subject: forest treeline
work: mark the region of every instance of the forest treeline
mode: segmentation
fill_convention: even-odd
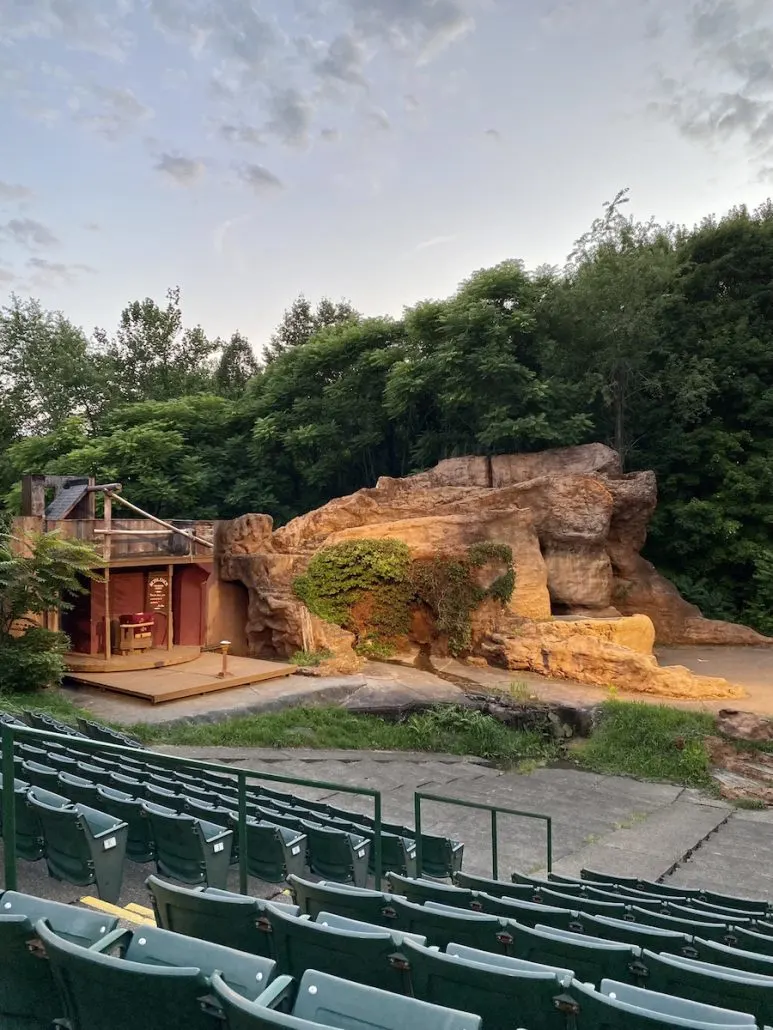
[[[15,297],[0,314],[0,496],[10,512],[18,506],[18,480],[23,473],[94,474],[100,481],[122,481],[128,498],[156,513],[178,518],[230,517],[250,511],[270,513],[278,523],[388,475],[402,476],[453,455],[505,453],[602,440],[621,451],[626,469],[655,469],[661,497],[645,552],[709,616],[737,619],[773,632],[773,205],[707,220],[691,230],[626,218],[622,191],[577,243],[565,268],[528,271],[515,260],[473,273],[449,299],[421,301],[398,318],[366,317],[346,303],[295,301],[266,347],[237,333],[229,340],[209,339],[200,327],[185,327],[178,290],[170,290],[163,305],[149,299],[128,304],[113,334],[98,329],[90,339],[61,313],[46,311],[36,301]]]

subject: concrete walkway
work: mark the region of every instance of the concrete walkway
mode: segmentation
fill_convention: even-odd
[[[554,870],[575,876],[584,865],[622,875],[634,875],[743,895],[773,897],[773,878],[768,857],[773,839],[773,811],[741,811],[693,790],[589,773],[572,768],[544,768],[527,775],[501,772],[478,760],[423,754],[166,747],[166,752],[286,776],[381,790],[386,821],[413,824],[413,795],[416,790],[550,815],[553,820]],[[482,875],[491,875],[490,820],[485,812],[427,803],[422,815],[425,829],[465,841],[464,870]],[[511,872],[545,869],[545,824],[536,820],[499,816],[499,877],[508,879]],[[44,863],[19,863],[20,889],[69,902],[90,891],[57,883],[46,876]],[[353,811],[373,811],[367,802],[331,788],[286,788],[296,794],[328,801]],[[122,903],[147,903],[144,880],[154,867],[127,863]],[[278,889],[253,880],[252,892],[271,897]],[[229,886],[239,889],[235,871]]]

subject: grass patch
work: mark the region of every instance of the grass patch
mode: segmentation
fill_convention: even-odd
[[[598,727],[589,741],[575,752],[576,760],[585,768],[600,773],[632,776],[640,779],[666,781],[688,786],[706,787],[711,785],[709,758],[703,738],[716,732],[715,718],[709,714],[685,711],[661,705],[610,700],[603,704]]]
[[[311,651],[299,650],[292,654],[288,661],[293,664],[299,667],[317,667],[324,661],[333,657],[332,651],[326,650]]]
[[[557,745],[539,733],[511,730],[483,713],[447,706],[414,716],[401,723],[393,723],[374,716],[357,715],[336,707],[295,708],[273,713],[232,718],[216,724],[195,724],[167,727],[140,725],[130,727],[130,732],[145,742],[195,746],[236,746],[247,747],[425,751],[474,756],[509,764],[526,760],[544,762],[557,756]]]
[[[27,693],[0,693],[0,712],[6,712],[13,715],[22,716],[25,711],[38,711],[49,715],[63,722],[74,726],[78,716],[88,718],[90,713],[75,704],[72,700],[60,691],[53,689]]]

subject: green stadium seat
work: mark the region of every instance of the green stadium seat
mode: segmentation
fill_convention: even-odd
[[[766,955],[773,956],[773,937],[758,931],[757,924],[752,924],[752,928],[733,928],[733,934],[736,939],[736,946]]]
[[[584,921],[581,913],[565,908],[507,898],[497,898],[481,893],[476,895],[476,901],[482,912],[513,920],[528,926],[534,926],[541,923],[568,930],[583,931]]]
[[[736,1009],[754,1016],[760,1026],[773,1025],[773,976],[760,975],[720,965],[671,955],[655,954],[646,950],[642,952],[642,961],[648,968],[647,984],[651,989],[709,1005],[723,1006],[730,1004]]]
[[[20,780],[14,780],[16,856],[30,862],[39,860],[43,857],[45,850],[45,843],[42,827],[38,816],[28,803],[27,798],[30,788],[29,784]],[[0,831],[2,828],[3,781],[0,775]]]
[[[681,932],[693,936],[698,935],[706,939],[715,940],[719,942],[732,944],[738,942],[734,932],[726,922],[717,922],[709,923],[701,921],[695,921],[685,917],[667,915],[633,906],[631,912],[636,922]]]
[[[407,900],[421,904],[427,901],[433,901],[456,908],[467,909],[476,909],[476,896],[471,890],[452,886],[420,878],[409,878],[390,871],[386,875],[388,887],[392,893],[404,896]]]
[[[603,901],[585,896],[581,897],[552,890],[540,890],[538,896],[547,904],[559,907],[579,909],[589,913],[605,914],[609,916],[623,918],[630,906],[625,902]]]
[[[321,911],[330,911],[352,919],[374,924],[392,926],[396,923],[391,895],[379,891],[356,888],[349,885],[321,882],[313,882],[291,873],[287,878],[292,895],[302,914],[307,915],[314,919]]]
[[[216,806],[221,805],[221,800],[220,793],[212,789],[208,789],[194,783],[190,783],[184,780],[179,780],[181,787],[181,792],[185,794],[188,798],[192,798]]]
[[[563,979],[548,971],[527,971],[517,965],[517,961],[504,956],[491,956],[499,960],[496,965],[485,960],[472,960],[456,954],[444,954],[406,941],[404,947],[412,996],[424,1001],[473,1012],[481,1016],[485,1030],[510,1030],[514,1027],[528,1027],[532,1030],[565,1030],[566,1019],[555,1003],[555,998],[567,994]]]
[[[31,760],[27,761],[22,761],[22,778],[31,785],[43,788],[47,790],[55,791],[58,786],[58,779],[59,771],[52,766]]]
[[[110,903],[116,903],[120,896],[128,833],[128,825],[110,815],[80,804],[50,804],[48,792],[32,787],[28,795],[28,801],[40,820],[45,840],[45,857],[49,874],[58,880],[81,886],[95,884],[100,898]]]
[[[67,797],[73,803],[85,804],[91,807],[100,807],[96,804],[98,797],[98,786],[93,782],[68,772],[60,771],[56,789],[57,793]]]
[[[422,868],[418,871],[420,875],[424,875],[439,879],[452,878],[461,870],[463,861],[464,843],[444,837],[422,833],[421,839],[422,857]]]
[[[158,872],[173,879],[192,884],[203,883],[213,886],[226,887],[233,833],[221,827],[143,800],[142,810],[148,818],[156,848],[155,862]]]
[[[79,730],[88,737],[93,739],[135,748],[142,748],[142,744],[135,738],[129,735],[98,723],[79,717],[75,719]]]
[[[332,830],[310,822],[302,821],[300,827],[307,837],[308,859],[310,869],[318,876],[337,882],[352,883],[356,886],[364,887],[367,882],[370,847],[370,841],[356,835],[336,830]]]
[[[429,945],[442,948],[453,942],[481,950],[509,954],[512,941],[512,926],[506,920],[476,912],[452,908],[431,901],[421,906],[392,895],[390,908],[395,912],[395,927],[406,932],[421,935],[427,938]]]
[[[219,1008],[207,1000],[212,975],[217,971],[225,983],[240,996],[255,998],[274,976],[274,961],[151,927],[144,927],[139,931],[119,931],[89,950],[60,939],[41,919],[36,926],[61,995],[70,1030],[135,1030],[139,1025],[145,1030],[168,1030],[172,1027],[184,1027],[188,1030],[212,1030]],[[106,954],[108,947],[118,951],[118,955]]]
[[[532,902],[535,894],[534,888],[529,884],[511,882],[471,875],[460,870],[454,877],[454,882],[457,886],[485,893],[495,897],[510,897],[520,900]]]
[[[36,922],[43,917],[59,936],[81,946],[88,947],[115,929],[119,920],[103,914],[6,890],[0,897],[0,1025],[5,1030],[48,1030],[54,1020],[64,1015],[60,997],[52,976],[50,965],[38,941]]]
[[[687,906],[693,909],[702,916],[706,915],[711,918],[719,917],[730,920],[734,923],[744,920],[755,920],[766,915],[765,909],[756,908],[746,909],[722,906],[716,903],[706,901],[702,898],[691,898]]]
[[[577,1030],[661,1030],[665,1027],[680,1027],[686,1030],[729,1030],[734,1027],[754,1028],[754,1020],[743,1013],[698,1003],[607,979],[603,979],[598,992],[592,986],[573,981],[572,992],[577,1001],[577,1010],[573,1017]]]
[[[639,949],[628,944],[562,931],[542,925],[532,928],[517,924],[512,927],[513,939],[512,954],[518,957],[574,970],[575,976],[585,982],[599,983],[606,975],[624,981],[638,983],[642,975],[642,967],[639,958]]]
[[[507,956],[490,952],[480,951],[452,943],[445,948],[445,954],[458,956],[466,960],[496,967],[502,967],[510,969],[519,969],[525,972],[548,972],[563,980],[570,980],[574,978],[574,970],[567,969],[538,962],[533,962],[511,956]]]
[[[210,889],[182,887],[170,884],[152,875],[146,880],[158,926],[164,929],[245,952],[270,958],[271,952],[269,934],[259,925],[266,910],[275,907],[260,899]],[[298,914],[298,909],[293,906],[279,906],[291,915]]]
[[[697,952],[689,934],[643,924],[610,918],[605,916],[585,915],[582,919],[584,932],[606,939],[634,945],[643,948],[691,957],[697,957]]]
[[[382,855],[382,869],[389,869],[402,876],[415,877],[417,873],[416,850],[415,840],[401,835],[381,831],[380,835]],[[371,874],[375,873],[375,847],[372,845],[369,862],[369,870]]]
[[[77,764],[80,759],[74,755],[63,752],[52,751],[47,756],[47,764],[59,770],[59,772],[67,772],[77,774]]]
[[[155,785],[146,781],[144,788],[143,797],[148,802],[158,806],[170,809],[179,814],[184,812],[186,804],[186,798],[182,795],[170,790]]]
[[[351,919],[330,912],[320,912],[314,922],[337,930],[352,931],[362,933],[383,933],[386,929],[379,925]],[[420,945],[426,946],[426,938],[420,935],[405,933],[390,928],[389,932],[399,947],[405,939]]]
[[[736,909],[755,912],[759,918],[773,913],[773,902],[769,900],[751,899],[704,890],[700,890],[699,895],[696,899],[696,903],[699,901],[703,903],[725,909]]]
[[[111,786],[113,773],[109,770],[92,762],[86,761],[82,761],[78,763],[78,768],[74,774],[100,785]],[[118,789],[122,789],[119,785]]]
[[[670,903],[666,914],[672,914],[677,917],[691,919],[698,923],[705,922],[709,923],[721,921],[733,925],[749,925],[752,921],[751,917],[736,915],[728,912],[712,911],[706,908],[700,908],[691,902],[695,899],[689,899],[691,904],[685,905]]]
[[[99,785],[97,789],[97,801],[95,807],[127,823],[128,828],[127,845],[127,858],[136,863],[143,864],[155,859],[156,851],[150,822],[143,810],[141,800],[121,791]]]
[[[282,976],[254,1003],[245,1002],[237,993],[229,989],[217,973],[212,979],[214,992],[225,1012],[229,1030],[275,1030],[279,1026],[291,1030],[316,1030],[320,1027],[342,1027],[348,1030],[481,1030],[481,1017],[368,987],[310,970],[300,980],[291,1013],[277,1011],[272,1005],[281,1003],[295,991],[295,985]]]
[[[732,947],[716,942],[695,937],[693,941],[697,954],[685,957],[698,958],[702,961],[730,967],[752,973],[773,976],[773,955],[745,949],[740,941],[738,947]]]
[[[270,936],[272,954],[279,972],[299,978],[309,969],[331,973],[345,973],[347,979],[382,989],[399,992],[404,989],[404,969],[398,953],[399,943],[388,929],[384,928],[361,932],[335,929],[307,919],[290,916],[278,910],[266,911],[263,922]]]
[[[248,818],[247,827],[247,869],[249,875],[269,883],[283,883],[292,874],[299,875],[303,873],[306,859],[307,847],[307,836],[292,829]],[[235,834],[237,824],[232,815],[231,824]]]

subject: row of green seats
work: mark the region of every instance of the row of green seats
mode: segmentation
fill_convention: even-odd
[[[504,922],[509,937],[506,955],[486,916],[450,910],[430,901],[423,907],[393,896],[378,895],[396,914],[389,928],[322,910],[306,920],[271,903],[233,896],[227,904],[252,906],[252,925],[262,922],[264,935],[260,944],[276,962],[278,971],[299,982],[313,970],[315,974],[344,975],[372,990],[384,990],[482,1016],[484,1030],[509,1030],[518,1025],[534,1030],[559,1030],[571,1027],[655,1027],[662,1024],[687,1026],[764,1025],[771,1022],[773,979],[631,947],[606,940],[562,932],[546,926],[530,928]],[[149,883],[159,912],[162,900],[179,926],[205,933],[217,901],[207,890],[198,894],[160,883]],[[334,905],[341,896],[377,895],[348,887],[309,884]],[[253,939],[242,936],[243,946],[254,946],[261,934],[253,930]],[[484,946],[480,947],[446,939],[454,934]],[[706,1006],[731,1005],[738,1011],[730,1013]],[[282,1024],[271,1020],[264,1012],[265,1026]],[[218,920],[222,933],[228,927],[224,917]],[[256,906],[262,906],[260,919],[255,920]]]

